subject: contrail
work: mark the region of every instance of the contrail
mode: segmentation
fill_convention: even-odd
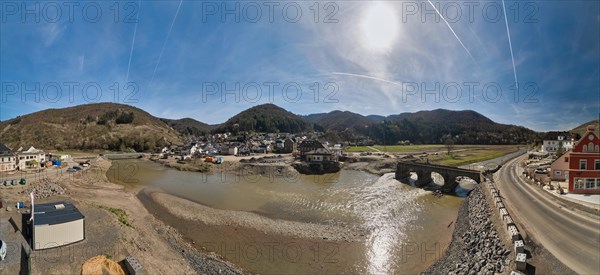
[[[165,40],[162,46],[158,59],[151,78],[150,84],[152,84],[155,77],[155,75],[165,49],[165,47],[172,31],[173,27],[181,7],[183,0],[181,0],[179,4],[174,17],[171,23],[170,28],[168,32]]]
[[[515,81],[515,85],[518,91],[518,83],[516,69],[514,58],[512,45],[510,33],[508,25],[506,13],[505,4],[504,0],[502,0],[504,16],[505,22],[509,44],[510,51],[513,68],[513,72]]]
[[[131,48],[130,49],[130,53],[127,70],[126,79],[125,84],[126,82],[127,84],[130,71],[130,67],[132,58],[132,55],[134,47],[137,29],[139,21],[139,11],[137,14],[136,23],[134,28],[134,32],[132,40]],[[139,0],[138,3],[138,7],[142,6],[141,5],[141,0]]]
[[[436,12],[442,19],[451,31],[458,41],[462,46],[474,62],[477,63],[472,55],[468,49],[461,40],[455,32],[451,26],[438,10],[433,4],[430,0],[428,0],[428,1],[432,7],[433,7]]]
[[[375,80],[387,83],[398,86],[404,89],[404,85],[401,83],[381,78],[365,75],[348,73],[336,72],[332,72],[333,75],[339,75],[350,76],[369,79]],[[387,97],[389,99],[393,106],[396,106],[397,103],[393,96],[386,92],[382,88],[382,91],[383,95]]]
[[[388,80],[381,78],[365,75],[348,73],[336,72],[332,72],[333,75],[340,75],[351,76],[376,80],[403,87],[402,83],[397,82]]]

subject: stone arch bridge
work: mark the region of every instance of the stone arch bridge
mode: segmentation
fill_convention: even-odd
[[[479,171],[463,169],[454,167],[433,164],[413,162],[398,162],[395,177],[398,180],[404,180],[410,177],[410,173],[413,172],[417,174],[418,178],[415,184],[419,187],[423,187],[432,182],[431,173],[435,172],[441,175],[444,180],[444,184],[441,188],[442,191],[448,193],[453,193],[459,183],[455,179],[460,176],[470,178],[479,183],[484,180],[484,175]]]

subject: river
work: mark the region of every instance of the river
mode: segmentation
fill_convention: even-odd
[[[145,160],[115,160],[107,175],[111,181],[129,186],[157,188],[166,193],[217,209],[251,212],[274,219],[312,223],[360,229],[364,234],[359,241],[335,242],[329,240],[300,239],[287,236],[266,236],[249,228],[235,228],[208,226],[184,222],[165,212],[159,212],[159,218],[176,228],[189,240],[199,244],[211,243],[220,245],[203,245],[205,249],[218,254],[249,271],[267,274],[296,273],[359,273],[366,274],[415,273],[421,271],[442,255],[450,240],[453,228],[452,223],[455,219],[462,199],[452,196],[434,197],[427,192],[401,183],[394,179],[394,174],[386,174],[380,177],[362,171],[344,170],[338,173],[320,176],[276,177],[250,175],[244,176],[217,173],[211,174],[179,171]],[[258,257],[234,252],[252,244],[252,251],[272,251],[274,244],[264,245],[271,240],[282,246],[284,257]],[[301,248],[290,250],[291,242]]]

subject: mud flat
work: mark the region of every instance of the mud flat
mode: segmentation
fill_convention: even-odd
[[[200,251],[201,266],[195,265],[193,259],[187,259],[199,274],[223,269],[227,275],[240,271],[229,264],[223,266],[223,259],[234,264],[241,263],[252,272],[271,273],[325,273],[356,272],[357,267],[342,264],[349,260],[364,261],[364,255],[351,251],[360,251],[363,246],[364,233],[357,229],[337,226],[273,219],[251,212],[216,209],[171,195],[146,189],[138,195],[147,209],[177,230],[192,247]],[[216,264],[210,263],[216,260]],[[207,262],[210,267],[206,268]],[[341,261],[342,256],[345,261]]]

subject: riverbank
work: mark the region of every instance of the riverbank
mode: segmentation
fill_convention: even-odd
[[[152,201],[170,213],[183,220],[197,222],[211,226],[225,226],[237,228],[252,228],[265,234],[272,234],[287,235],[293,238],[320,239],[335,241],[359,241],[361,236],[365,236],[365,232],[356,228],[346,227],[335,225],[330,225],[307,223],[277,219],[273,219],[251,212],[216,209],[197,203],[171,195],[165,193],[147,190],[143,190],[144,194]]]
[[[221,273],[225,270],[233,270],[241,273],[240,269],[217,258],[213,261],[195,260],[185,255],[196,255],[195,258],[203,259],[200,253],[188,245],[181,234],[149,212],[135,194],[141,189],[111,183],[105,175],[112,162],[100,157],[92,159],[88,168],[76,173],[62,173],[58,170],[46,170],[35,178],[28,180],[26,185],[20,186],[4,187],[1,194],[4,210],[0,212],[0,218],[13,218],[20,226],[21,214],[14,209],[14,202],[23,201],[28,204],[29,192],[34,190],[42,196],[36,198],[36,203],[67,201],[73,202],[85,217],[85,239],[80,242],[61,247],[31,252],[31,274],[75,274],[81,272],[81,265],[90,258],[99,255],[106,255],[117,262],[132,254],[140,263],[146,274],[197,274],[197,265],[205,265],[204,273]],[[19,273],[19,265],[7,269]],[[230,269],[222,268],[229,265]]]
[[[174,158],[161,159],[153,157],[149,158],[150,160],[163,165],[163,166],[181,171],[187,171],[205,173],[228,173],[235,174],[239,176],[248,176],[257,175],[283,177],[295,177],[298,173],[292,166],[294,159],[290,154],[285,155],[260,155],[249,157],[222,156],[223,161],[221,164],[217,164],[206,162],[203,158],[179,161]]]
[[[491,219],[492,209],[489,204],[485,193],[484,186],[480,184],[476,186],[466,199],[463,202],[460,208],[455,228],[450,246],[442,258],[427,269],[426,274],[471,274],[480,273],[484,274],[497,273],[508,274],[511,266],[512,251],[501,239],[502,232],[496,228],[495,224]]]
[[[356,261],[363,260],[364,255],[354,254],[363,244],[364,234],[356,229],[330,225],[315,224],[273,219],[249,212],[216,209],[157,191],[145,190],[138,195],[146,208],[167,223],[172,225],[175,230],[183,235],[187,245],[202,252],[195,257],[202,259],[205,264],[217,260],[217,264],[228,263],[224,268],[226,274],[233,274],[229,266],[242,261],[249,270],[277,270],[280,274],[297,273],[300,269],[314,274],[323,273],[356,272],[355,267],[337,264],[342,256]],[[199,274],[214,274],[214,267],[206,270],[203,265],[192,265]],[[187,256],[188,261],[194,261]],[[245,269],[244,273],[251,273]]]

